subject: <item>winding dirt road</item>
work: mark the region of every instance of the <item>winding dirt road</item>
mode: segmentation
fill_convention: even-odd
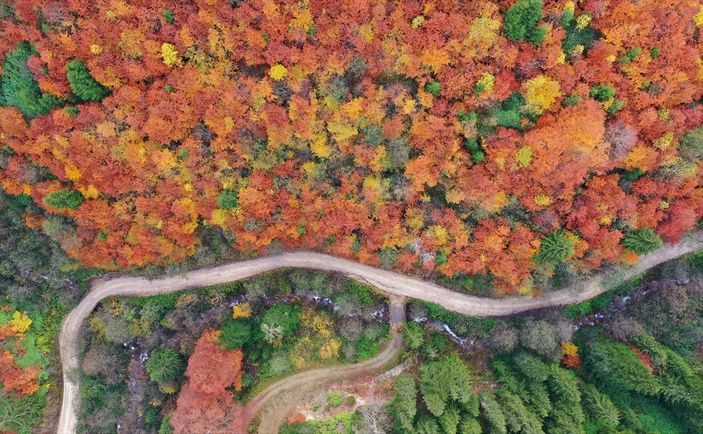
[[[419,279],[323,254],[308,252],[291,252],[192,271],[181,275],[150,280],[142,277],[123,277],[111,279],[97,279],[92,282],[90,291],[79,304],[64,319],[59,340],[63,373],[63,400],[59,424],[57,430],[58,434],[75,434],[77,422],[76,411],[78,403],[78,384],[72,381],[70,373],[77,370],[80,365],[79,339],[81,327],[84,321],[102,299],[115,296],[144,296],[168,293],[199,287],[210,286],[240,280],[277,269],[288,268],[301,268],[337,272],[375,287],[391,296],[412,298],[436,303],[449,310],[471,316],[503,316],[544,307],[577,303],[593,298],[618,283],[640,274],[650,268],[683,255],[703,249],[703,230],[691,234],[679,244],[666,246],[644,257],[633,267],[597,276],[585,284],[575,285],[534,298],[515,297],[500,299],[491,299],[465,295]]]

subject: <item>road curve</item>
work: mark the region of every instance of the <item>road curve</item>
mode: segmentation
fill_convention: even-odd
[[[381,368],[391,361],[398,353],[402,346],[402,325],[405,321],[405,305],[404,300],[398,297],[391,297],[390,304],[390,321],[391,339],[382,352],[373,358],[359,363],[311,370],[302,372],[283,379],[271,385],[254,396],[246,405],[244,411],[243,423],[245,428],[255,415],[278,397],[285,393],[289,393],[298,396],[332,380],[357,376],[367,372],[376,370]],[[262,419],[258,431],[262,433],[275,433],[287,416],[288,411],[273,412],[269,410]],[[288,410],[298,402],[295,400],[289,399],[280,405]]]
[[[703,230],[691,234],[678,244],[665,246],[645,256],[634,266],[604,275],[598,275],[587,283],[574,285],[534,298],[514,297],[499,299],[482,298],[459,293],[426,281],[344,259],[313,252],[290,252],[208,268],[199,269],[175,276],[153,279],[138,277],[124,277],[109,279],[95,279],[91,284],[91,290],[75,308],[64,319],[59,339],[63,376],[63,399],[57,434],[74,434],[77,426],[76,408],[78,403],[78,384],[69,379],[71,373],[80,367],[79,340],[82,323],[103,298],[117,296],[144,296],[168,293],[199,287],[210,286],[240,280],[278,269],[287,268],[300,268],[343,273],[348,277],[371,285],[390,295],[418,299],[439,304],[449,310],[471,316],[503,316],[539,308],[583,302],[598,295],[615,283],[629,279],[659,264],[699,250],[703,250]]]

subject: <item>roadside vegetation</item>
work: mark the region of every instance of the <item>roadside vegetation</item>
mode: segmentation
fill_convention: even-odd
[[[383,410],[391,420],[385,432],[404,433],[570,433],[596,434],[619,432],[697,433],[703,424],[703,273],[699,254],[665,264],[585,304],[552,309],[496,320],[478,320],[447,312],[436,306],[414,302],[409,305],[410,321],[405,328],[406,356],[413,361],[411,367],[394,381],[395,396]],[[290,433],[325,433],[309,423]],[[445,329],[446,324],[455,337]]]
[[[103,301],[87,321],[82,364],[81,395],[81,432],[92,433],[110,432],[118,425],[130,432],[188,431],[187,427],[217,426],[239,410],[240,406],[268,383],[301,370],[343,363],[353,363],[373,357],[379,352],[388,334],[388,308],[386,302],[368,287],[333,275],[301,270],[292,270],[272,273],[241,282],[181,293],[141,298],[116,298]],[[216,386],[221,371],[228,372],[218,392],[225,401],[212,399],[209,395]],[[222,410],[220,420],[207,408],[214,405]],[[211,379],[209,385],[197,383],[203,376]]]

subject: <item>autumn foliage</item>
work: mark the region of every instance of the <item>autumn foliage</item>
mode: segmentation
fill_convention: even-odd
[[[620,243],[629,231],[652,228],[666,241],[677,242],[703,216],[699,135],[688,132],[703,123],[703,41],[700,36],[703,15],[697,2],[641,0],[521,2],[460,1],[192,1],[136,0],[58,1],[10,0],[0,26],[0,59],[4,59],[0,120],[0,186],[12,194],[26,194],[47,211],[72,218],[76,227],[58,236],[65,250],[89,266],[113,268],[181,260],[195,253],[204,226],[215,226],[232,233],[236,250],[265,253],[273,246],[315,249],[377,265],[388,258],[399,271],[436,270],[444,275],[490,273],[499,293],[532,290],[540,241],[559,229],[574,234],[574,253],[569,259],[584,270],[633,258]],[[19,89],[35,104],[20,111]]]
[[[233,394],[225,389],[231,386],[238,390],[241,384],[242,364],[243,355],[241,350],[224,350],[218,344],[219,332],[208,329],[199,339],[189,360],[186,374],[187,380],[181,390],[171,422],[175,433],[192,433],[196,432],[227,433],[240,432],[242,420],[242,408],[235,403]]]
[[[27,352],[23,343],[25,338],[25,334],[32,322],[25,312],[14,311],[10,321],[0,326],[0,382],[2,386],[0,390],[0,396],[8,396],[17,398],[35,393],[39,388],[39,376],[41,369],[39,365],[20,366],[19,359]]]

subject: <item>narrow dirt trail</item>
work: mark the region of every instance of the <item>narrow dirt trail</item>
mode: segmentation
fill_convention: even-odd
[[[418,299],[439,304],[449,310],[471,316],[502,316],[545,307],[578,303],[597,296],[616,283],[631,278],[659,264],[699,250],[703,250],[703,230],[691,234],[678,244],[666,246],[641,258],[639,262],[632,267],[596,276],[584,284],[573,285],[535,298],[515,297],[499,299],[482,298],[459,293],[419,279],[328,255],[310,252],[290,252],[193,271],[180,275],[151,280],[143,277],[123,277],[111,279],[97,279],[92,282],[90,291],[79,304],[64,319],[59,339],[63,374],[63,397],[61,413],[57,433],[62,434],[75,434],[77,422],[76,410],[78,403],[79,385],[70,379],[70,373],[78,369],[80,364],[79,340],[81,327],[84,321],[102,299],[115,296],[145,296],[168,293],[199,287],[210,286],[240,280],[277,269],[288,268],[299,268],[338,272],[348,277],[373,286],[390,296],[394,296]]]

